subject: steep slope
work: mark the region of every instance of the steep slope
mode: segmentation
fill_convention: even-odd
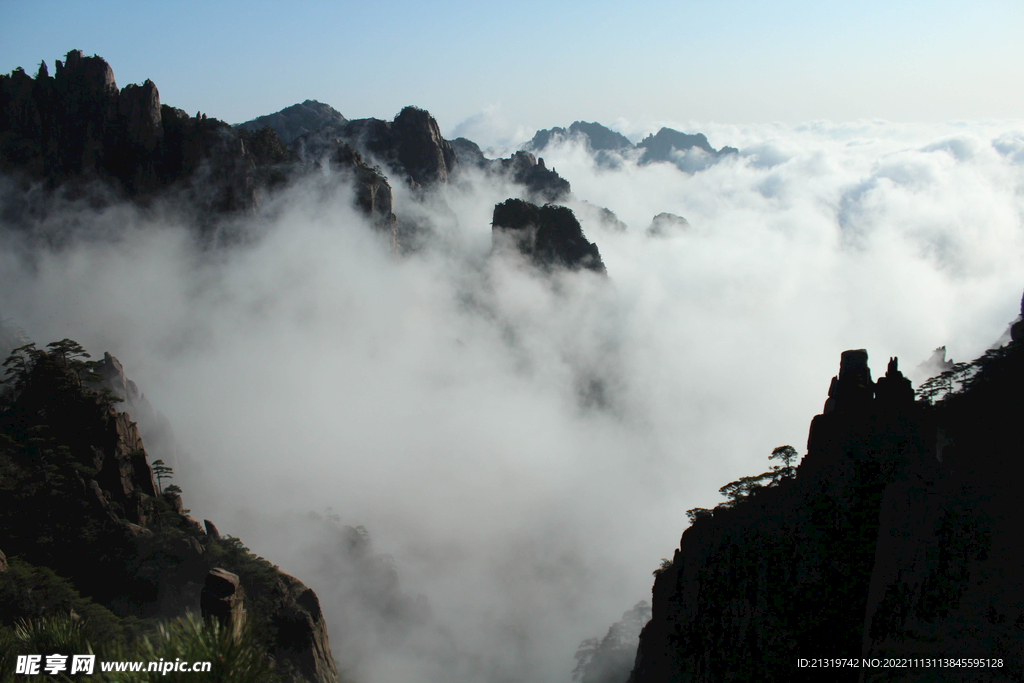
[[[1015,540],[1021,519],[1016,490],[1022,474],[1021,439],[1012,416],[1019,412],[1018,392],[1024,377],[1024,351],[1016,341],[945,377],[951,390],[959,378],[961,386],[933,404],[915,400],[912,388],[891,359],[885,376],[872,383],[865,350],[843,352],[839,375],[833,379],[824,411],[812,421],[806,455],[798,468],[781,468],[727,485],[721,491],[732,499],[714,510],[695,510],[671,562],[658,571],[653,590],[652,619],[643,632],[631,681],[821,680],[821,670],[798,667],[798,659],[854,658],[858,664],[827,672],[828,680],[960,680],[963,669],[861,667],[861,658],[988,658],[996,661],[972,680],[1020,680],[1024,623],[1024,593],[1019,586],[1021,552]]]
[[[587,269],[606,275],[597,245],[588,241],[572,211],[566,207],[551,205],[539,206],[517,199],[510,199],[495,206],[492,221],[492,242],[497,249],[512,246],[541,268],[562,267],[574,270]]]
[[[571,194],[571,184],[554,170],[547,168],[543,158],[539,158],[527,151],[517,151],[508,158],[487,159],[477,144],[462,137],[452,141],[452,146],[458,156],[462,166],[479,169],[492,176],[502,178],[523,186],[525,199],[537,203],[565,201]]]
[[[85,57],[79,50],[71,50],[64,61],[56,61],[56,76],[50,77],[44,62],[35,79],[20,70],[0,76],[0,170],[34,180],[43,180],[50,186],[101,180],[122,196],[137,198],[180,185],[200,208],[218,211],[232,211],[252,207],[266,179],[265,170],[293,160],[279,142],[257,138],[254,145],[250,134],[235,135],[229,125],[199,113],[192,117],[182,111],[161,104],[158,90],[152,80],[118,90],[111,67],[101,57]]]
[[[137,429],[127,412],[117,413],[110,397],[117,391],[119,363],[107,356],[104,376],[98,376],[81,348],[69,339],[51,344],[45,352],[25,345],[6,361],[13,391],[0,412],[0,527],[6,571],[0,572],[0,629],[13,627],[16,619],[66,614],[72,609],[82,609],[96,644],[130,644],[134,637],[153,630],[158,622],[198,611],[230,621],[241,629],[241,607],[262,651],[295,680],[323,683],[338,681],[317,596],[299,581],[249,553],[237,538],[221,538],[210,521],[204,528],[184,510],[179,488],[160,483],[170,473],[158,463],[152,468]],[[219,590],[217,597],[233,606],[222,614],[211,607],[208,592],[217,590],[218,581],[232,585],[229,591]],[[90,382],[107,386],[111,391],[100,394],[88,388]],[[127,381],[123,385],[130,394],[133,386]]]
[[[372,168],[343,140],[334,140],[327,153],[305,161],[285,145],[271,127],[244,124],[236,128],[198,112],[195,117],[161,103],[158,90],[151,81],[118,90],[111,67],[100,56],[87,57],[73,49],[64,62],[58,61],[56,77],[50,77],[44,63],[34,79],[20,70],[0,76],[0,172],[16,177],[23,187],[40,182],[49,190],[106,202],[129,199],[144,204],[171,195],[176,209],[192,216],[199,225],[208,225],[224,214],[253,211],[267,195],[299,179],[317,179],[322,186],[331,184],[323,179],[322,164],[327,163],[340,172],[332,177],[355,185],[356,204],[383,230],[394,233],[390,186],[381,171]],[[304,123],[328,129],[346,120],[327,106],[309,101],[269,117],[293,128]],[[49,210],[47,193],[34,205],[8,208],[6,218],[13,224]],[[414,159],[419,138],[413,137],[403,148]]]
[[[364,155],[384,164],[389,172],[402,178],[414,188],[420,188],[447,183],[458,174],[459,160],[450,143],[442,137],[436,121],[427,111],[408,105],[390,122],[372,118],[351,120],[343,124],[334,124],[296,138],[291,145],[304,158],[315,160],[332,153],[340,141],[348,144]]]

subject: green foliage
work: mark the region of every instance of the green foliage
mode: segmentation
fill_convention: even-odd
[[[726,497],[728,501],[727,505],[731,505],[748,496],[764,486],[763,482],[774,480],[774,472],[767,472],[755,476],[743,477],[738,480],[729,483],[719,489],[719,493]]]
[[[8,557],[9,570],[0,575],[0,614],[4,623],[12,627],[17,620],[30,620],[34,622],[58,614],[73,612],[83,618],[85,636],[94,642],[124,642],[131,636],[133,623],[124,623],[104,607],[81,595],[67,579],[58,575],[47,567],[37,567],[17,557]]]
[[[186,682],[193,683],[197,680],[212,681],[219,683],[258,683],[276,680],[267,663],[264,650],[251,626],[243,626],[237,636],[230,627],[224,627],[215,619],[202,620],[191,611],[186,617],[162,623],[155,634],[144,636],[133,648],[135,660],[150,662],[211,662],[210,673],[178,672],[174,671],[127,673],[112,676],[112,680],[127,683],[159,682],[164,683]]]
[[[783,461],[785,467],[791,467],[793,462],[797,459],[798,455],[796,449],[789,445],[785,445],[774,448],[770,457],[769,460],[778,459]]]
[[[0,683],[12,683],[25,677],[15,674],[17,657],[21,655],[65,655],[70,662],[70,656],[78,654],[92,654],[93,650],[86,636],[83,620],[73,613],[62,613],[29,620],[18,620],[13,628],[7,628],[0,632]],[[61,675],[56,679],[46,674],[39,674],[43,680],[72,680],[69,676]]]
[[[91,647],[86,636],[83,620],[70,613],[33,620],[20,620],[15,627],[15,637],[26,653],[60,654],[71,655],[91,652]]]
[[[157,459],[152,464],[152,470],[154,475],[157,479],[158,492],[163,493],[162,483],[164,479],[169,479],[173,478],[173,469],[170,467],[165,465],[162,459]],[[181,492],[179,488],[177,492]]]
[[[691,524],[695,523],[698,519],[711,518],[713,514],[712,510],[704,508],[694,508],[687,511],[686,514]]]
[[[12,388],[15,392],[20,394],[24,389],[31,371],[40,358],[45,356],[45,352],[36,348],[35,343],[29,343],[17,348],[13,349],[3,363],[3,367],[7,368],[3,382]]]
[[[774,448],[769,458],[783,461],[784,465],[775,465],[768,471],[758,475],[743,477],[738,480],[728,483],[719,489],[719,493],[729,499],[718,507],[732,507],[765,487],[778,486],[782,481],[794,478],[796,474],[796,467],[791,464],[799,457],[796,449],[789,445]],[[687,512],[692,524],[698,519],[710,515],[711,511],[700,508],[695,508]]]
[[[672,560],[666,558],[662,558],[661,562],[658,568],[653,571],[652,574],[657,577],[663,572],[669,568],[670,568],[673,562]]]
[[[928,379],[916,390],[918,398],[932,404],[944,400],[948,395],[962,393],[971,385],[973,377],[984,367],[986,358],[990,358],[993,352],[998,356],[1000,349],[988,351],[984,356],[970,363],[962,362],[954,364],[950,369]]]
[[[92,675],[85,677],[60,674],[56,680],[69,681],[74,679],[96,681],[100,683],[167,683],[202,680],[220,683],[276,683],[281,680],[271,669],[264,649],[257,640],[251,627],[243,626],[237,634],[214,619],[203,621],[192,612],[185,617],[160,623],[151,631],[130,642],[105,643],[98,650],[94,645],[100,641],[88,637],[86,621],[72,613],[60,613],[34,619],[19,621],[15,627],[0,630],[0,683],[12,683],[23,678],[14,674],[16,659],[21,654],[60,654],[68,656],[79,654],[96,654],[96,664]],[[148,668],[148,662],[210,662],[210,672],[175,671],[101,672],[100,661],[142,662]],[[55,680],[45,674],[40,674],[40,680]]]
[[[235,538],[212,540],[176,510],[180,488],[168,482],[174,471],[159,460],[152,465],[163,495],[145,498],[141,507],[148,533],[130,538],[116,518],[106,514],[90,490],[97,477],[96,454],[110,446],[111,399],[86,388],[95,367],[82,347],[66,338],[41,350],[30,344],[17,348],[4,363],[9,398],[0,410],[0,528],[5,532],[0,545],[9,557],[9,571],[0,574],[0,683],[7,683],[5,656],[27,644],[66,642],[85,653],[81,638],[110,650],[110,659],[185,658],[184,652],[206,652],[212,661],[227,662],[240,673],[215,669],[214,680],[261,680],[265,675],[264,655],[273,632],[270,620],[282,596],[278,568],[253,554]],[[246,590],[250,627],[239,641],[226,642],[217,626],[212,631],[187,620],[157,629],[157,620],[141,617],[155,610],[161,588],[201,569],[203,565],[218,565],[239,575]],[[124,517],[120,504],[108,496],[109,512]],[[97,673],[94,680],[113,680]]]

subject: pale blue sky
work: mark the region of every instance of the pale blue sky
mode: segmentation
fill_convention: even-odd
[[[72,47],[105,57],[112,65],[119,86],[153,78],[165,103],[237,122],[310,98],[327,102],[351,118],[374,116],[388,119],[409,103],[430,109],[446,131],[486,108],[496,109],[504,119],[530,128],[566,125],[577,119],[613,122],[619,119],[749,122],[876,118],[903,121],[1023,118],[1024,107],[1024,3],[1018,1],[948,2],[835,2],[824,0],[613,3],[496,3],[387,0],[379,2],[173,2],[60,2],[0,0],[0,72],[22,65],[32,73],[41,58],[50,65]]]

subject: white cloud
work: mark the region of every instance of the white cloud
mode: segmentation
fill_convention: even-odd
[[[908,371],[943,343],[958,361],[979,355],[1017,313],[1024,276],[1022,133],[1006,125],[914,126],[871,122],[706,127],[712,145],[737,145],[742,153],[690,176],[667,164],[599,168],[578,144],[549,149],[544,156],[572,185],[576,198],[613,209],[630,228],[622,233],[601,224],[593,211],[578,210],[588,237],[597,242],[611,277],[564,273],[549,283],[512,258],[488,259],[490,210],[513,189],[480,181],[448,189],[445,200],[459,218],[424,252],[399,260],[348,206],[348,194],[317,201],[298,188],[246,226],[257,238],[229,249],[197,252],[185,227],[127,210],[77,211],[72,218],[98,236],[24,259],[12,231],[0,243],[5,310],[40,343],[71,336],[95,353],[113,352],[200,462],[194,473],[180,472],[187,505],[326,594],[331,580],[260,516],[335,509],[347,523],[367,525],[381,551],[392,554],[406,589],[424,593],[460,645],[516,679],[568,680],[576,644],[603,631],[650,589],[651,572],[676,546],[689,507],[714,505],[719,485],[766,468],[771,448],[788,442],[803,451],[809,421],[822,405],[842,349],[866,347],[877,371],[894,354]],[[422,643],[362,661],[368,683],[399,679],[434,651]],[[663,210],[687,217],[694,230],[672,239],[647,239],[643,230]],[[589,377],[604,380],[606,408],[583,407],[578,392]],[[492,123],[469,120],[455,130],[483,130]]]

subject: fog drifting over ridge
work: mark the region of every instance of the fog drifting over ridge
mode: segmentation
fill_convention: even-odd
[[[16,237],[4,228],[0,265],[3,311],[39,343],[71,336],[96,355],[111,351],[172,426],[197,467],[177,472],[189,508],[316,589],[327,609],[328,579],[299,550],[312,530],[275,531],[269,517],[333,509],[345,523],[366,525],[380,551],[392,554],[406,592],[423,594],[463,649],[493,662],[494,680],[567,681],[579,641],[599,634],[650,590],[651,571],[676,548],[690,508],[718,503],[717,489],[728,481],[765,470],[772,447],[790,443],[803,454],[810,417],[820,411],[842,350],[867,347],[876,377],[893,354],[907,372],[943,343],[957,361],[973,358],[998,339],[1018,311],[1024,278],[1024,126],[995,124],[920,126],[867,123],[701,127],[714,146],[735,145],[741,154],[691,176],[668,164],[600,169],[577,143],[546,149],[544,160],[572,183],[575,198],[613,209],[630,228],[620,233],[579,202],[570,203],[607,266],[609,280],[585,272],[557,274],[551,283],[508,255],[490,258],[490,210],[515,190],[479,177],[443,191],[459,223],[440,217],[437,241],[422,252],[398,260],[351,206],[347,192],[326,200],[300,185],[242,223],[254,239],[230,249],[200,252],[172,212],[147,216],[127,207],[67,214],[94,234],[25,262]],[[366,683],[404,680],[434,656],[428,646],[376,652],[358,665]],[[643,234],[653,215],[667,210],[686,217],[693,229],[675,238],[651,239]],[[580,400],[591,376],[604,382],[604,406]],[[393,179],[398,211],[412,201]],[[336,656],[346,634],[330,630]]]

